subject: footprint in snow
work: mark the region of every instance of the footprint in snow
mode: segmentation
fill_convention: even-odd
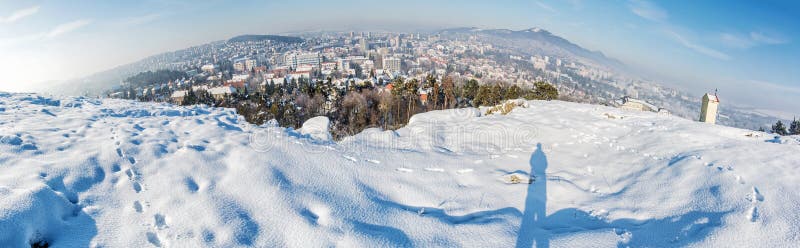
[[[752,187],[752,199],[751,199],[753,203],[760,202],[764,201],[764,197],[756,187]]]
[[[747,219],[751,221],[751,222],[755,222],[757,220],[759,213],[758,215],[758,210],[756,206],[754,204],[748,211],[746,215]]]
[[[129,167],[126,171],[125,169],[125,173],[129,180],[134,180],[134,173],[132,169],[130,168]]]
[[[140,183],[138,182],[133,182],[133,189],[134,189],[136,193],[140,193],[142,189],[142,187]]]
[[[134,201],[133,206],[134,210],[139,213],[142,213],[143,212],[143,208],[142,204],[138,201]]]
[[[146,237],[149,243],[150,243],[157,247],[161,247],[162,245],[160,240],[156,233],[151,232],[147,232],[146,235]]]
[[[160,214],[155,214],[154,217],[154,223],[157,229],[161,230],[162,229],[168,228],[167,224],[166,223],[166,219],[164,215]]]

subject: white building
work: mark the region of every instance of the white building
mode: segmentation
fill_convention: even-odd
[[[391,58],[384,58],[383,61],[383,69],[390,73],[400,72],[401,68],[401,60],[398,58],[389,57]]]
[[[302,53],[292,52],[284,55],[284,65],[289,66],[297,69],[298,65],[307,64],[317,67],[321,65],[322,59],[320,52]]]
[[[237,90],[233,87],[227,86],[222,86],[220,87],[216,87],[208,89],[208,93],[212,95],[215,99],[220,100],[224,99],[227,96],[234,94]]]
[[[248,58],[241,58],[233,61],[233,64],[234,70],[238,72],[249,71],[256,67],[258,62],[254,59]]]
[[[186,90],[179,90],[173,92],[170,98],[171,98],[173,102],[179,105],[181,105],[188,94],[188,91]]]
[[[323,74],[329,74],[334,71],[337,67],[337,63],[335,62],[324,62],[321,64],[321,68],[320,68]]]

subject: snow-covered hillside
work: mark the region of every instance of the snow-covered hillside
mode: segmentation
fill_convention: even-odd
[[[408,126],[396,131],[369,130],[335,143],[316,130],[327,125],[320,118],[300,132],[273,126],[254,127],[230,110],[80,98],[51,98],[25,94],[0,94],[0,247],[28,247],[31,242],[46,241],[53,247],[227,247],[244,246],[267,247],[387,246],[546,247],[648,246],[785,247],[800,244],[800,179],[800,147],[796,139],[774,139],[767,134],[688,121],[680,118],[575,103],[535,101],[506,115],[483,116],[475,109],[439,111],[416,115]],[[511,175],[525,182],[532,173],[533,183],[510,184]]]

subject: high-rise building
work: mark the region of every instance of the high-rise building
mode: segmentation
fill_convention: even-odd
[[[400,36],[399,35],[394,38],[394,46],[399,48],[400,47],[402,46],[402,41]]]
[[[360,48],[365,54],[369,49],[367,39],[363,38],[362,38],[360,42]]]
[[[384,57],[382,62],[384,70],[390,72],[390,73],[399,72],[401,69],[401,61],[399,58],[389,57]]]

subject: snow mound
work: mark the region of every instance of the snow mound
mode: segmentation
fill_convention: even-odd
[[[313,139],[323,141],[332,141],[332,137],[329,131],[330,125],[330,121],[327,117],[323,116],[317,116],[310,119],[304,122],[302,126],[298,131],[303,135],[307,135]]]
[[[108,99],[72,98],[0,93],[0,247],[30,247],[31,243],[45,241],[52,247],[428,247],[534,247],[720,247],[735,246],[792,247],[800,243],[799,180],[800,147],[795,137],[769,138],[746,130],[705,124],[647,112],[628,112],[608,107],[554,101],[533,101],[504,115],[482,115],[477,108],[437,111],[416,115],[406,127],[391,132],[373,128],[338,142],[318,142],[314,139],[330,141],[327,118],[317,117],[304,124],[300,134],[275,125],[250,126],[231,110],[203,106],[189,107]]]

